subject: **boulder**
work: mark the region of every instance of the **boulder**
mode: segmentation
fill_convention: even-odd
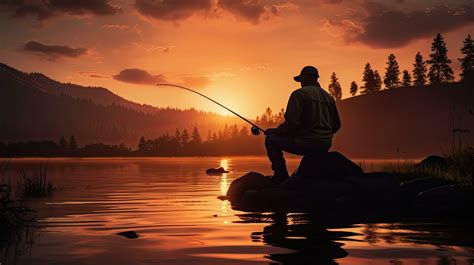
[[[417,164],[416,163],[415,167],[421,170],[432,170],[437,171],[435,170],[446,171],[448,168],[448,163],[446,159],[440,156],[434,155],[432,155],[427,157]]]
[[[322,202],[333,201],[337,199],[346,195],[351,192],[353,188],[352,184],[340,179],[335,179],[333,180],[325,178],[312,178],[304,177],[296,175],[291,177],[279,185],[285,189],[285,190],[297,192],[299,196],[305,201],[309,203],[317,203]]]
[[[271,182],[270,178],[263,175],[259,173],[253,172],[249,172],[243,176],[233,181],[230,186],[227,192],[226,196],[233,202],[237,202],[242,200],[246,191],[252,190],[259,191],[265,188],[270,188],[276,185],[272,182]]]
[[[391,174],[383,172],[374,172],[370,173],[366,173],[358,175],[347,177],[345,179],[348,183],[352,184],[352,189],[353,199],[363,201],[370,201],[374,203],[374,204],[392,202],[396,202],[400,201],[400,197],[401,191],[399,184],[396,177]]]
[[[419,194],[413,203],[413,209],[415,214],[419,216],[439,217],[472,215],[472,209],[469,207],[471,200],[466,192],[458,185],[444,185],[427,190]]]
[[[139,238],[139,235],[134,231],[123,231],[125,232],[120,232],[116,234],[119,235],[129,239],[135,239]]]
[[[363,173],[363,170],[356,164],[338,152],[329,152],[308,156],[304,156],[299,165],[297,169],[293,175],[305,177],[318,178],[329,178],[333,179],[338,178],[343,178],[347,176],[359,175]]]
[[[400,187],[401,189],[402,195],[405,201],[413,201],[417,197],[419,193],[426,191],[430,189],[448,184],[448,181],[441,178],[433,177],[425,177],[423,178],[419,178],[407,181],[401,183]]]

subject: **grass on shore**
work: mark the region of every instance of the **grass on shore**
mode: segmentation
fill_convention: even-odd
[[[53,195],[53,185],[48,175],[47,166],[43,163],[35,170],[30,173],[24,170],[20,171],[19,180],[16,185],[11,185],[12,176],[11,176],[7,161],[0,168],[0,246],[23,240],[23,235],[27,235],[26,241],[29,240],[28,236],[32,230],[36,225],[35,212],[27,206],[27,199],[32,198],[36,198]]]
[[[468,188],[472,188],[474,181],[474,148],[470,147],[459,150],[452,154],[444,154],[443,156],[447,163],[447,167],[435,167],[437,166],[429,167],[422,167],[411,164],[387,166],[384,170],[397,176],[400,181],[404,181],[417,178],[428,177],[438,177],[447,180],[447,181],[459,184]]]
[[[51,180],[48,176],[48,170],[45,164],[41,163],[39,167],[30,174],[28,174],[25,170],[21,170],[21,177],[18,186],[19,191],[21,195],[27,198],[32,198],[32,197],[36,198],[48,196],[52,195],[53,191],[53,186]]]

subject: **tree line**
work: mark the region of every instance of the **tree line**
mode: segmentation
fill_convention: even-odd
[[[223,130],[215,132],[208,131],[207,137],[204,140],[197,126],[190,132],[186,129],[176,129],[174,134],[165,133],[153,139],[147,139],[142,136],[139,140],[135,150],[126,147],[124,143],[116,145],[110,145],[102,143],[97,143],[87,144],[81,147],[77,145],[76,137],[72,136],[67,141],[65,137],[61,137],[58,142],[52,141],[36,141],[0,143],[0,157],[33,157],[37,156],[46,157],[100,157],[113,156],[117,157],[140,156],[185,156],[240,155],[260,155],[264,154],[263,141],[263,137],[254,137],[249,132],[249,128],[245,126],[239,128],[237,125],[225,126]]]
[[[359,87],[355,81],[351,82],[349,89],[350,95],[355,96],[358,92],[362,95],[382,90],[383,84],[386,89],[390,89],[400,87],[419,86],[423,86],[427,84],[435,85],[454,82],[454,73],[450,65],[452,62],[447,55],[448,49],[444,38],[439,32],[433,40],[428,60],[425,60],[419,51],[415,56],[415,60],[412,71],[405,70],[401,71],[395,55],[393,53],[388,56],[383,79],[378,71],[373,69],[370,63],[366,64],[363,71],[362,80],[363,85]],[[474,81],[474,44],[470,34],[464,39],[461,51],[464,57],[457,59],[460,63],[461,72],[460,74],[461,82]],[[342,88],[337,77],[335,72],[333,72],[328,87],[329,93],[338,101],[342,99]]]

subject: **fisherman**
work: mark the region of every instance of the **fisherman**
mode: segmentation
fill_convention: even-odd
[[[322,89],[318,81],[319,75],[318,70],[313,66],[305,66],[299,75],[294,77],[294,80],[301,83],[301,88],[293,91],[289,99],[286,111],[284,116],[285,121],[276,128],[271,128],[264,131],[266,136],[265,143],[268,157],[271,162],[274,173],[272,180],[275,183],[280,183],[289,178],[285,160],[283,155],[283,151],[298,155],[310,155],[328,151],[332,144],[333,135],[339,130],[341,123],[336,106],[335,101],[326,91]]]

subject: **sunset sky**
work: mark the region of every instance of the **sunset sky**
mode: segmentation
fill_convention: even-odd
[[[363,67],[368,61],[383,75],[387,56],[392,53],[396,54],[401,69],[412,70],[415,54],[419,50],[427,60],[432,39],[440,31],[446,39],[453,68],[458,80],[460,51],[463,39],[469,34],[474,34],[474,2],[470,0],[434,1],[385,0],[381,1],[307,0],[263,0],[259,1],[209,0],[64,1],[59,0],[17,1],[1,0],[0,5],[0,61],[23,71],[40,72],[60,81],[108,88],[117,94],[132,101],[163,107],[193,108],[222,112],[216,107],[192,94],[170,88],[156,88],[150,84],[165,82],[188,85],[252,118],[261,113],[267,105],[274,109],[285,107],[289,94],[299,86],[292,79],[304,65],[314,65],[320,70],[321,84],[326,88],[331,72],[336,72],[343,87],[343,98],[350,96],[348,90],[351,80],[361,85]]]

